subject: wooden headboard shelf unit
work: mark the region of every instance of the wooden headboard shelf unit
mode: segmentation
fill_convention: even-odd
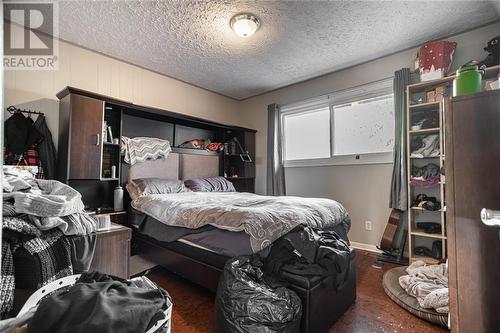
[[[73,186],[82,192],[84,201],[89,208],[112,207],[113,190],[124,178],[123,162],[119,155],[119,146],[106,141],[108,135],[101,130],[105,120],[111,125],[114,139],[124,136],[132,137],[143,136],[154,137],[169,140],[174,152],[180,154],[219,155],[219,175],[229,177],[239,191],[254,192],[255,163],[241,161],[238,154],[215,153],[202,150],[176,147],[183,142],[194,139],[208,139],[214,142],[226,142],[236,136],[255,162],[255,135],[256,130],[217,122],[157,108],[139,105],[115,98],[72,87],[66,87],[56,95],[60,99],[59,128],[59,162],[58,179]],[[116,165],[116,177],[111,177],[110,167]],[[236,173],[239,178],[231,178]]]

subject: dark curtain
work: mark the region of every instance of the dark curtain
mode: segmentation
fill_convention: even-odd
[[[406,87],[410,82],[410,68],[404,68],[395,72],[394,77],[393,89],[394,97],[395,119],[395,130],[394,161],[391,185],[390,202],[390,208],[406,211],[408,204],[407,188],[408,180],[407,176],[406,149],[407,145],[406,134],[407,127],[406,100]]]
[[[282,145],[280,119],[280,107],[276,104],[268,105],[268,140],[267,149],[268,153],[267,164],[267,195],[276,196],[285,195],[285,179],[282,154]]]

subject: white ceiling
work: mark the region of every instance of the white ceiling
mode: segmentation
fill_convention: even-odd
[[[242,99],[418,45],[426,41],[465,31],[499,19],[490,2],[480,1],[365,1],[361,2],[341,1],[290,2],[286,1],[239,1],[62,1],[59,6],[60,16],[59,34],[62,39],[103,53],[236,99]],[[240,12],[251,12],[260,18],[261,26],[255,35],[248,39],[239,38],[231,30],[228,22],[233,15]]]

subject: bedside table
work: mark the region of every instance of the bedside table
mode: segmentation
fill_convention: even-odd
[[[112,223],[110,229],[101,230],[96,232],[96,247],[90,270],[93,271],[93,270],[127,279],[130,277],[130,251],[131,229],[127,227],[118,224]]]

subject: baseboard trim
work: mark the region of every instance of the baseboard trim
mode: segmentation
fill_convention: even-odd
[[[376,253],[384,253],[380,250],[374,245],[350,241],[350,246],[355,249],[363,250]]]

